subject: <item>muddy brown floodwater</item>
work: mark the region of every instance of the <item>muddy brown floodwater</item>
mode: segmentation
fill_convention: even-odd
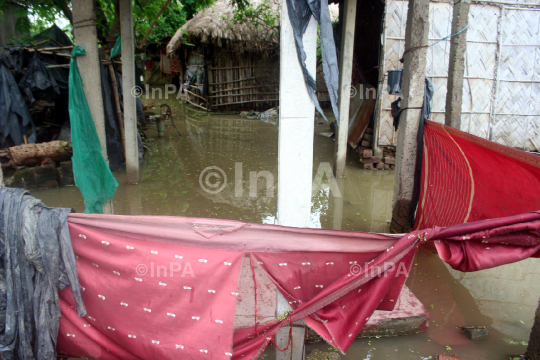
[[[146,130],[149,150],[145,157],[140,185],[125,185],[125,172],[115,172],[119,185],[114,201],[114,213],[132,215],[167,215],[230,219],[259,223],[275,223],[277,203],[277,160],[278,126],[257,120],[251,120],[231,115],[206,115],[171,99],[154,102],[167,103],[172,107],[175,122],[183,134],[181,139],[170,123],[166,123],[165,137],[158,139],[155,123]],[[518,263],[473,273],[462,273],[451,269],[434,254],[421,248],[417,256],[407,284],[430,312],[430,330],[426,333],[405,337],[359,339],[350,347],[345,359],[435,359],[437,354],[445,354],[458,357],[463,360],[482,359],[490,360],[507,359],[509,355],[521,354],[525,351],[540,291],[540,264],[538,259],[529,259]],[[335,197],[329,188],[321,188],[314,193],[312,199],[311,227],[360,231],[387,232],[391,213],[394,172],[363,170],[351,159],[347,165],[346,178],[337,181],[342,198]],[[74,208],[78,212],[84,211],[82,196],[76,187],[31,192],[49,206]],[[331,170],[334,140],[319,133],[330,131],[327,125],[320,125],[317,120],[314,141],[314,174]],[[469,341],[456,327],[465,325],[474,326],[486,325],[490,331],[487,338],[474,342]],[[250,185],[250,172],[267,172],[268,186],[264,177],[257,180],[257,189]],[[313,348],[330,351],[325,343],[308,346],[308,351]],[[210,167],[220,167],[208,170],[201,177],[201,173]],[[216,192],[224,184],[223,190],[215,194],[206,191]],[[328,184],[327,178],[323,177],[323,184]]]

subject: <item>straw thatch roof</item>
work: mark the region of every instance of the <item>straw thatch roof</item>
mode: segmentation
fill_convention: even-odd
[[[231,6],[230,0],[218,0],[213,6],[200,12],[182,26],[174,35],[167,46],[167,53],[171,54],[182,46],[186,40],[189,44],[209,44],[221,47],[229,47],[237,51],[270,51],[279,49],[279,35],[276,30],[265,26],[256,26],[252,24],[244,23],[239,23],[235,24],[231,20],[236,9]],[[280,9],[279,0],[251,0],[250,2],[254,8],[264,2],[271,6],[271,11],[279,14]]]

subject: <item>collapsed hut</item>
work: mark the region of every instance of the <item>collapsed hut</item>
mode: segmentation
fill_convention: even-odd
[[[183,74],[183,83],[187,101],[192,105],[203,110],[222,111],[265,110],[278,105],[279,83],[279,22],[274,26],[245,21],[234,22],[235,8],[226,0],[218,0],[213,6],[197,14],[177,31],[167,46],[167,52],[170,57],[180,59]],[[264,6],[268,14],[279,14],[279,2],[272,0],[262,1],[251,1],[252,7]]]

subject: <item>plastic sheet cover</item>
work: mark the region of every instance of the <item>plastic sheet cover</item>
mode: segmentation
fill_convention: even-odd
[[[0,137],[0,148],[24,144],[23,136],[27,136],[28,143],[35,143],[36,139],[36,133],[34,124],[23,97],[15,80],[10,70],[0,60],[0,128],[1,132]]]
[[[0,327],[0,352],[2,359],[9,360],[20,359],[27,360],[36,359],[40,360],[57,359],[56,343],[61,313],[58,290],[69,286],[73,303],[77,316],[85,316],[86,312],[82,299],[75,260],[67,224],[67,218],[72,209],[47,208],[37,199],[31,197],[27,191],[22,189],[2,188],[0,192],[0,273]]]
[[[313,16],[320,26],[320,39],[322,59],[323,72],[336,122],[339,122],[339,114],[337,102],[338,98],[339,70],[338,69],[337,58],[332,25],[327,0],[287,0],[288,15],[293,29],[298,58],[301,65],[307,91],[318,112],[326,119],[318,101],[316,93],[316,83],[315,79],[308,71],[305,61],[307,57],[303,44],[303,36],[312,17]]]

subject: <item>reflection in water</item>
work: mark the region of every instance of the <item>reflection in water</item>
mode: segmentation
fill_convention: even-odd
[[[114,173],[120,185],[114,200],[115,213],[131,215],[166,215],[231,219],[259,223],[276,223],[277,198],[266,196],[269,189],[277,196],[277,159],[278,127],[258,120],[250,120],[232,116],[207,115],[187,108],[169,99],[177,124],[184,135],[181,139],[170,123],[166,123],[165,137],[158,139],[154,124],[147,130],[149,152],[145,158],[141,185],[125,185],[125,172]],[[346,357],[356,359],[427,359],[440,353],[455,354],[463,360],[474,359],[505,359],[506,355],[522,353],[526,347],[519,342],[527,341],[540,291],[540,272],[536,259],[488,270],[465,274],[450,269],[435,255],[421,248],[407,284],[430,311],[430,328],[429,333],[405,337],[357,340],[350,348]],[[391,213],[394,171],[363,171],[351,158],[347,167],[346,178],[336,180],[343,198],[335,197],[329,189],[317,190],[312,198],[311,226],[316,227],[360,231],[387,232]],[[32,194],[49,206],[72,207],[81,213],[85,209],[79,190],[73,187],[36,191]],[[314,176],[322,163],[332,163],[334,140],[317,134],[328,130],[328,125],[317,125],[314,141]],[[490,333],[487,339],[470,343],[456,327],[464,325],[487,325]],[[212,165],[221,168],[226,178],[203,177],[202,181],[211,191],[224,185],[222,192],[212,194],[202,189],[199,174]],[[276,182],[269,181],[269,176],[256,176],[252,173],[268,172]],[[327,351],[328,345],[318,344],[317,347]],[[256,191],[250,186],[257,183]]]

